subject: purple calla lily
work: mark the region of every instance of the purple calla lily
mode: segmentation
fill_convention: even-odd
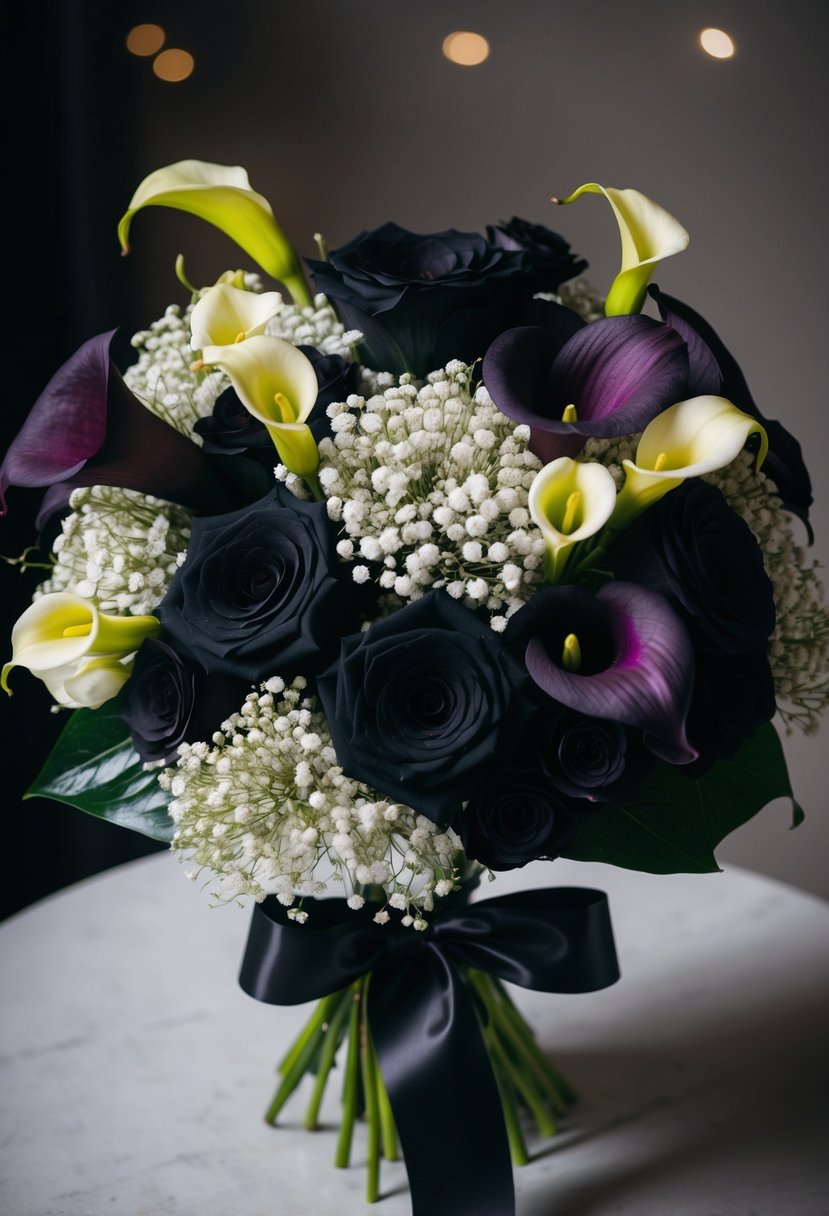
[[[580,329],[564,342],[558,334],[536,327],[522,327],[506,331],[491,344],[483,360],[483,380],[495,404],[507,417],[531,427],[530,447],[545,463],[562,455],[576,456],[588,437],[624,435],[641,431],[661,410],[684,397],[688,376],[688,350],[679,333],[651,318],[639,315],[604,318]]]
[[[684,303],[662,292],[654,284],[648,291],[658,308],[663,321],[683,338],[689,351],[690,377],[692,384],[688,396],[711,394],[724,397],[744,412],[762,423],[768,436],[769,448],[763,470],[775,483],[785,507],[801,518],[812,536],[807,514],[813,501],[810,479],[799,443],[779,421],[766,419],[755,403],[739,365],[707,321]]]
[[[228,487],[199,447],[154,415],[129,391],[111,360],[109,350],[115,330],[90,339],[58,370],[36,401],[0,466],[0,514],[6,514],[5,492],[8,486],[32,487],[51,486],[71,480],[73,486],[100,484],[137,490],[173,501],[200,512],[223,511],[237,505]]]
[[[695,662],[691,642],[681,621],[661,595],[645,587],[622,581],[607,582],[595,596],[584,588],[564,585],[541,590],[511,619],[506,637],[524,647],[524,658],[528,673],[541,690],[555,701],[588,717],[611,720],[643,730],[644,742],[652,753],[671,764],[687,764],[699,755],[687,740],[685,723],[692,693]]]

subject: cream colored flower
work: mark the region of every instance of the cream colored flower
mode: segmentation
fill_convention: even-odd
[[[233,240],[270,275],[288,287],[295,302],[301,306],[311,305],[311,298],[298,257],[276,220],[268,200],[251,188],[247,172],[241,167],[224,166],[195,160],[183,160],[156,170],[141,182],[118,226],[118,235],[124,254],[130,251],[129,234],[133,216],[146,206],[164,206],[189,212],[216,226]]]
[[[602,465],[595,462],[581,462],[562,456],[546,465],[536,476],[530,489],[528,505],[532,518],[543,534],[547,549],[547,579],[554,584],[562,573],[573,545],[596,534],[612,515],[616,500],[616,489],[612,474]]]
[[[314,476],[319,465],[319,455],[315,440],[305,421],[316,403],[318,392],[318,380],[312,363],[297,347],[281,339],[265,335],[256,335],[241,342],[226,346],[210,346],[203,349],[202,358],[206,365],[219,367],[228,375],[239,398],[250,413],[266,426],[282,462],[290,471],[303,478]]]
[[[730,464],[744,447],[750,435],[758,433],[761,442],[755,465],[759,469],[769,448],[766,432],[757,420],[739,410],[727,399],[711,396],[700,396],[675,404],[652,420],[643,433],[637,447],[635,461],[624,460],[625,482],[618,496],[612,522],[613,529],[626,527],[636,515],[688,478],[711,473]]]
[[[605,187],[595,183],[586,183],[565,198],[553,200],[561,205],[572,203],[586,193],[602,193],[611,205],[619,227],[622,246],[622,266],[608,293],[605,305],[605,315],[627,315],[641,311],[649,281],[658,262],[685,249],[689,242],[689,234],[665,209],[636,190]]]
[[[264,333],[267,322],[283,308],[283,298],[279,292],[256,293],[240,289],[232,284],[220,283],[206,290],[193,308],[190,319],[191,331],[191,345],[195,351],[206,347],[231,345]]]
[[[13,656],[0,672],[0,686],[9,694],[8,676],[13,667],[24,666],[44,682],[59,703],[74,707],[85,705],[94,709],[116,694],[129,676],[129,667],[124,664],[147,637],[160,634],[160,622],[153,616],[115,616],[100,612],[90,601],[66,592],[56,592],[39,597],[19,618],[12,631]]]

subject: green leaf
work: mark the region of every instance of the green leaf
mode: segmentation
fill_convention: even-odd
[[[160,841],[170,841],[175,827],[167,812],[168,797],[158,784],[157,772],[145,772],[124,723],[110,702],[95,710],[83,708],[74,712],[48,758],[44,767],[24,797],[47,797],[65,803]]]
[[[720,761],[697,781],[685,776],[677,767],[660,763],[623,804],[597,803],[584,815],[575,836],[563,855],[574,860],[597,861],[651,873],[708,872],[720,870],[712,851],[723,838],[779,796],[792,799],[793,827],[803,820],[803,813],[793,797],[781,743],[773,726],[767,723],[743,746],[733,761]]]

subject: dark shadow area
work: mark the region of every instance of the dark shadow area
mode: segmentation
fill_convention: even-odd
[[[88,337],[118,325],[126,314],[128,276],[121,274],[113,225],[134,187],[135,74],[119,53],[135,5],[102,5],[74,0],[48,0],[34,8],[21,7],[7,24],[8,49],[3,77],[8,165],[4,257],[9,304],[3,329],[3,408],[0,412],[0,450],[4,453],[37,396],[62,362]],[[67,716],[49,714],[50,700],[42,685],[22,670],[13,675],[14,697],[0,696],[0,739],[2,743],[2,809],[7,866],[0,899],[0,918],[62,886],[160,847],[153,842],[64,806],[38,799],[26,803],[21,798],[41,767]],[[0,555],[15,558],[36,541],[34,522],[42,492],[10,490],[7,515],[0,520]],[[24,573],[5,562],[0,563],[1,661],[10,656],[10,627],[27,606],[43,571]],[[117,347],[121,358],[130,349],[121,337]]]

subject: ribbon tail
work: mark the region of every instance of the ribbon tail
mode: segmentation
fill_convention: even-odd
[[[512,1167],[500,1099],[478,1022],[471,992],[450,960],[432,946],[404,967],[382,964],[375,968],[369,988],[368,1013],[371,1031],[406,1161],[414,1216],[515,1216]]]

